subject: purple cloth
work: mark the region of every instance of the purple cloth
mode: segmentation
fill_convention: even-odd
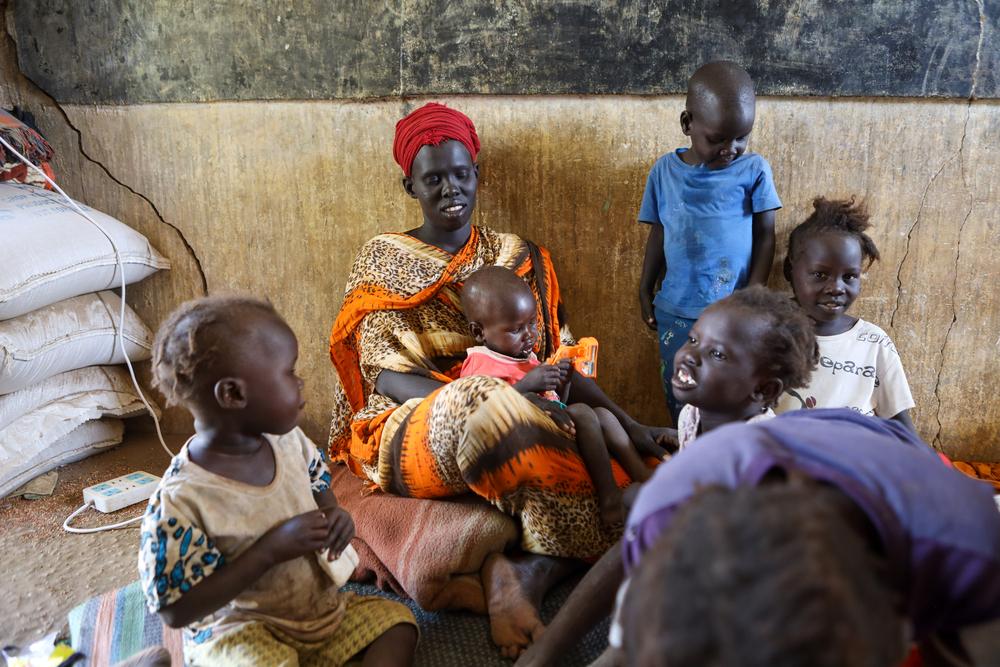
[[[848,409],[819,409],[790,412],[762,423],[728,425],[712,431],[657,469],[652,479],[643,486],[629,515],[623,545],[626,571],[636,567],[643,554],[668,527],[675,511],[700,487],[713,484],[726,487],[755,486],[772,467],[795,470],[839,488],[866,513],[881,537],[895,584],[905,597],[905,609],[914,625],[916,639],[937,631],[954,629],[1000,617],[1000,517],[989,485],[969,478],[943,463],[934,450],[898,422],[865,416]]]

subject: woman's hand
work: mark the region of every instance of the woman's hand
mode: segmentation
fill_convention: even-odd
[[[272,528],[259,538],[254,546],[267,560],[271,566],[323,549],[326,545],[330,531],[328,520],[323,511],[316,509],[290,518]]]
[[[555,364],[541,364],[525,374],[523,378],[513,385],[515,389],[522,393],[532,392],[539,393],[557,390],[564,385],[569,375],[571,367],[569,360],[562,360]]]
[[[523,394],[528,400],[548,415],[556,425],[559,428],[571,437],[575,437],[575,426],[569,414],[555,402],[547,400],[534,393]]]
[[[404,373],[385,369],[381,371],[376,379],[375,388],[376,392],[391,399],[397,403],[401,404],[412,398],[419,397],[425,397],[445,384],[445,383],[435,379],[414,373]]]
[[[338,506],[319,508],[326,516],[328,528],[327,536],[324,547],[328,549],[327,561],[337,560],[355,535],[355,527],[352,516],[345,510]]]
[[[677,449],[677,429],[666,427],[652,427],[641,424],[633,420],[629,420],[629,422],[623,425],[630,438],[640,455],[651,456],[661,459],[667,454]]]

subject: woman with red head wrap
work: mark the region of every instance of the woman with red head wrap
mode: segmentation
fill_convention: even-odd
[[[418,152],[425,145],[436,146],[448,140],[458,140],[467,150],[474,163],[480,148],[480,142],[472,121],[463,113],[440,104],[431,102],[417,109],[397,122],[392,155],[407,177],[411,176],[412,163]]]
[[[521,238],[470,224],[477,189],[479,140],[472,122],[462,113],[433,102],[415,110],[397,124],[393,153],[404,173],[403,188],[421,204],[424,220],[418,229],[377,235],[361,248],[348,281],[344,302],[331,334],[330,354],[338,375],[330,440],[330,456],[387,493],[418,498],[437,498],[475,493],[521,521],[523,554],[508,557],[498,553],[486,559],[481,574],[494,639],[506,656],[516,657],[543,629],[536,608],[546,588],[573,568],[574,559],[592,559],[601,555],[620,535],[602,529],[594,489],[584,465],[562,425],[570,423],[560,409],[537,396],[522,394],[502,380],[481,375],[457,379],[466,349],[474,343],[460,305],[461,284],[471,273],[488,264],[511,268],[529,284],[538,302],[539,336],[535,351],[541,359],[572,340],[562,315],[558,283],[547,251]],[[660,455],[656,431],[637,423],[602,393],[594,382],[578,376],[573,378],[570,400],[608,407],[619,419],[642,453]],[[615,464],[615,477],[621,487],[629,483],[628,476]]]

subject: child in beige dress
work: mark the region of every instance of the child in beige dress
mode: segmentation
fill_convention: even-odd
[[[341,665],[355,658],[365,665],[411,665],[417,636],[413,615],[404,605],[377,597],[359,596],[338,590],[353,567],[349,543],[354,534],[353,522],[334,497],[324,456],[296,425],[303,407],[302,384],[294,369],[299,350],[293,332],[269,304],[249,298],[205,298],[185,304],[168,319],[156,338],[153,365],[156,384],[170,401],[186,406],[194,416],[196,432],[172,462],[151,499],[142,526],[138,568],[148,604],[170,627],[184,627],[184,657],[187,665]]]

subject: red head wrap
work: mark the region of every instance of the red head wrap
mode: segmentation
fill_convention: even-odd
[[[431,102],[415,110],[397,122],[393,148],[394,159],[402,168],[408,178],[411,174],[412,164],[419,150],[425,145],[438,145],[448,140],[455,140],[461,142],[469,152],[474,162],[481,145],[473,123],[465,114],[440,104]]]

